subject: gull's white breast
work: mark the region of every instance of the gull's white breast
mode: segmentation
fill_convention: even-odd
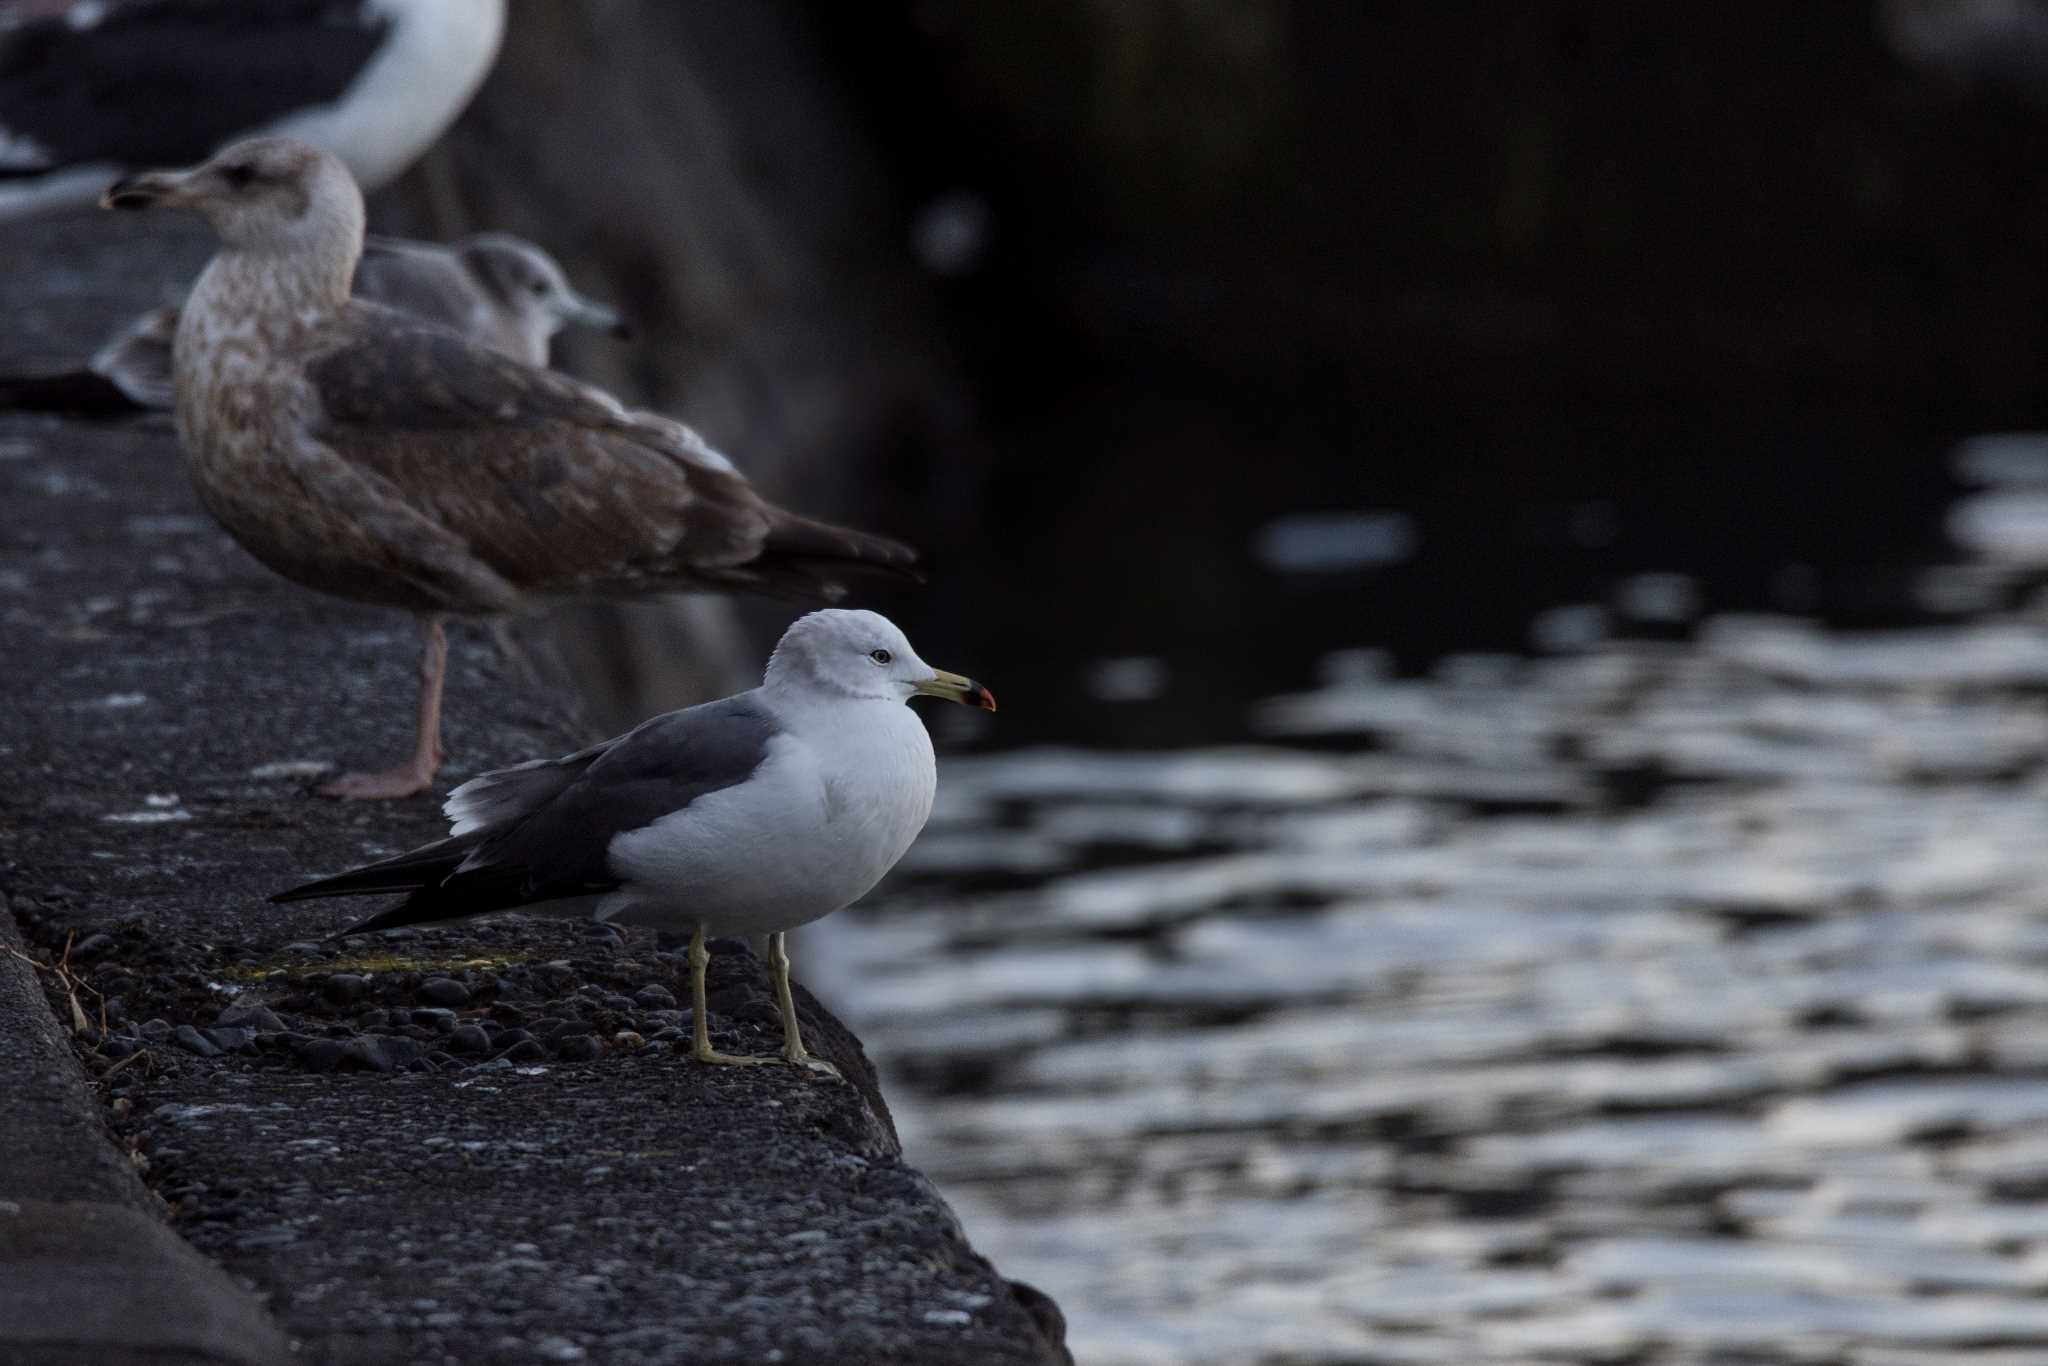
[[[929,817],[935,786],[934,756],[922,723],[904,704],[892,701],[837,706],[780,718],[791,727],[770,740],[766,761],[742,784],[699,797],[681,811],[614,838],[608,850],[611,866],[627,883],[599,915],[609,921],[689,928],[701,922],[715,932],[754,934],[788,929],[827,916],[863,896],[901,857]]]

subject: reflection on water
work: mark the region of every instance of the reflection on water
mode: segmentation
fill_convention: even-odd
[[[2017,529],[1927,581],[1978,585],[1970,614],[1943,624],[1845,635],[1787,617],[1717,615],[1661,641],[1584,629],[1551,658],[1463,655],[1401,679],[1372,651],[1332,652],[1321,685],[1259,705],[1241,745],[1139,753],[1037,748],[949,761],[933,825],[886,898],[821,926],[811,960],[890,1075],[906,1140],[998,1264],[1058,1297],[1084,1363],[1719,1361],[1915,1365],[2048,1360],[2048,634],[2017,613],[2032,562],[1996,551],[2026,538]],[[2027,461],[1978,447],[1972,477],[2005,480],[1958,517],[2048,534]],[[1675,575],[1625,588],[1609,621],[1689,622],[1697,599]]]

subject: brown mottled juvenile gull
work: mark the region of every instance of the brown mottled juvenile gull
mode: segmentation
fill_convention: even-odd
[[[134,168],[198,160],[232,140],[260,133],[288,133],[339,155],[361,183],[373,189],[395,178],[432,144],[468,103],[497,56],[505,24],[505,0],[77,0],[57,14],[16,19],[0,4],[0,220],[90,205],[108,179]]]
[[[362,240],[363,198],[339,160],[291,138],[259,138],[235,145],[194,169],[149,173],[117,181],[104,195],[109,207],[182,206],[206,216],[223,242],[185,304],[174,348],[177,426],[200,499],[246,549],[281,574],[323,592],[418,613],[424,639],[416,744],[410,760],[384,773],[346,776],[324,790],[333,796],[400,797],[426,789],[438,764],[446,615],[510,613],[567,597],[742,590],[835,600],[849,571],[910,576],[915,552],[891,540],[807,519],[769,503],[696,433],[673,419],[628,410],[597,388],[502,357],[447,330],[348,295]]]
[[[578,294],[555,259],[537,245],[508,233],[481,233],[446,244],[370,235],[353,281],[353,294],[453,328],[478,343],[530,365],[547,366],[552,337],[568,324],[597,327],[625,336],[625,324],[614,309]],[[133,319],[93,355],[86,369],[0,377],[0,407],[47,409],[105,415],[174,407],[173,348],[180,309],[164,306]]]
[[[445,805],[451,836],[405,854],[280,893],[274,901],[406,891],[405,902],[343,930],[345,934],[515,910],[689,931],[695,1055],[706,1063],[767,1061],[718,1053],[710,1047],[704,982],[706,933],[768,934],[787,1062],[807,1063],[789,985],[785,931],[831,914],[865,895],[902,856],[930,816],[936,781],[933,751],[923,724],[902,704],[918,694],[996,710],[986,687],[924,664],[895,624],[870,611],[824,610],[802,617],[787,630],[755,690],[654,718],[626,734],[570,756],[492,771],[457,787]]]

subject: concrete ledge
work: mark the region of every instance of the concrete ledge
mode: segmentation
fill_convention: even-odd
[[[0,798],[0,885],[34,952],[52,960],[68,942],[88,1012],[107,1011],[107,1036],[76,1041],[112,1108],[88,1089],[48,1008],[69,1002],[9,954],[0,990],[0,1196],[35,1212],[0,1253],[21,1281],[20,1331],[48,1332],[69,1314],[110,1335],[80,1361],[265,1361],[278,1340],[234,1281],[255,1285],[301,1361],[325,1363],[587,1361],[623,1366],[775,1361],[843,1366],[1055,1366],[1066,1359],[1055,1308],[981,1259],[930,1182],[906,1164],[860,1043],[805,995],[806,1037],[847,1079],[821,1079],[783,1067],[705,1068],[680,1051],[677,962],[651,938],[527,920],[324,944],[359,906],[266,903],[268,892],[442,834],[434,801],[339,805],[308,793],[320,771],[382,762],[409,741],[412,633],[402,617],[322,599],[277,579],[233,545],[195,503],[172,435],[160,419],[115,425],[0,414],[1,565],[0,740],[11,778]],[[37,229],[26,270],[6,271],[10,240],[0,231],[0,313],[33,319],[37,356],[7,354],[25,330],[0,338],[0,371],[65,348],[82,355],[123,309],[154,301],[178,271],[107,249],[124,226],[104,218]],[[445,780],[589,741],[481,633],[458,630],[451,651]],[[780,1041],[760,964],[740,944],[718,945],[710,1009],[721,1048],[768,1054]],[[231,1276],[222,1276],[149,1219],[159,1196],[174,1230]],[[107,1114],[156,1193],[146,1194],[107,1135]],[[59,1361],[58,1347],[11,1355],[0,1323],[0,1360]],[[191,1321],[173,1319],[154,1296],[189,1304]],[[66,1236],[64,1209],[93,1213]]]
[[[250,1293],[177,1237],[161,1221],[162,1204],[145,1190],[132,1165],[114,1145],[66,1036],[51,1015],[10,914],[0,908],[0,1097],[0,1262],[0,1361],[50,1366],[139,1366],[143,1363],[219,1363],[223,1366],[268,1366],[288,1359],[287,1342]]]
[[[290,1359],[289,1344],[248,1293],[156,1219],[129,1208],[103,1203],[0,1200],[0,1360],[47,1366],[159,1366],[170,1363],[218,1363],[222,1366],[279,1366]]]

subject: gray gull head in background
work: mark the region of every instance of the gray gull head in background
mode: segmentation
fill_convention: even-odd
[[[714,1052],[709,1042],[704,980],[707,933],[767,934],[788,1062],[807,1063],[789,986],[785,932],[844,908],[868,892],[900,859],[929,817],[935,790],[934,754],[924,725],[901,704],[923,694],[994,711],[994,698],[977,682],[927,666],[892,622],[869,611],[823,610],[802,617],[784,634],[757,689],[655,718],[622,736],[577,753],[487,773],[456,788],[444,806],[452,835],[406,854],[280,893],[276,901],[405,891],[405,901],[342,932],[354,933],[517,910],[689,932],[695,1055],[706,1063],[766,1061]]]
[[[479,233],[446,245],[370,235],[353,282],[353,294],[452,327],[475,342],[528,365],[546,367],[552,338],[565,327],[573,325],[630,335],[617,310],[577,293],[559,263],[540,247],[509,233]]]
[[[270,131],[290,134],[338,155],[362,184],[374,189],[395,178],[434,142],[468,103],[497,56],[505,22],[505,0],[78,0],[54,15],[0,23],[0,220],[89,205],[108,180],[133,168],[197,161],[233,139]]]
[[[695,432],[668,417],[629,411],[603,390],[503,357],[450,331],[349,296],[363,237],[363,199],[342,163],[295,139],[268,137],[234,145],[199,167],[127,177],[108,188],[103,201],[113,208],[184,207],[206,217],[222,244],[186,301],[174,346],[177,426],[195,487],[210,512],[255,558],[304,586],[354,600],[406,608],[419,616],[425,638],[413,755],[386,773],[347,775],[324,790],[339,797],[398,797],[425,790],[438,764],[445,616],[517,612],[567,598],[742,590],[831,601],[843,595],[849,573],[914,578],[914,552],[896,541],[807,519],[768,502]]]
[[[530,365],[547,366],[553,335],[569,325],[601,328],[623,337],[630,331],[616,310],[577,293],[554,258],[532,242],[504,233],[481,233],[446,245],[399,238],[369,236],[353,282],[353,295],[453,328],[483,346]],[[166,306],[138,316],[95,352],[85,369],[0,377],[0,407],[111,415],[174,407],[173,346],[180,309]]]

